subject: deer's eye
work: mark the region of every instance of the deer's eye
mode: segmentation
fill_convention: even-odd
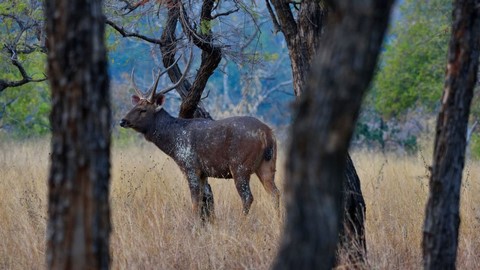
[[[147,110],[146,109],[142,109],[141,108],[140,113],[145,113]]]

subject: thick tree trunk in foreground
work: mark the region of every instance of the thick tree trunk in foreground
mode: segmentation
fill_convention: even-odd
[[[274,14],[267,1],[267,6],[270,10],[275,27],[284,34],[288,49],[292,67],[293,86],[296,97],[299,97],[306,87],[306,78],[308,78],[312,61],[321,43],[322,33],[328,13],[325,4],[320,1],[310,0],[302,1],[299,5],[299,12],[296,21],[290,7],[291,2],[275,0],[271,0],[275,12]],[[361,189],[360,180],[356,172],[354,164],[349,155],[347,155],[347,162],[345,170],[345,214],[344,219],[345,231],[342,227],[341,235],[342,247],[349,249],[349,260],[354,263],[365,260],[366,247],[365,236],[365,216],[366,206]]]
[[[273,269],[331,269],[335,262],[335,253],[338,241],[338,234],[341,229],[343,217],[344,181],[348,147],[359,111],[363,95],[372,77],[377,58],[388,22],[392,1],[379,0],[366,2],[345,0],[329,2],[332,8],[327,28],[317,57],[312,68],[312,75],[308,81],[306,89],[296,105],[296,113],[290,136],[291,140],[288,156],[286,182],[287,217],[280,249]]]
[[[452,32],[449,47],[446,77],[441,107],[437,122],[436,135],[434,149],[434,157],[429,189],[430,193],[427,205],[423,237],[423,255],[425,269],[455,269],[458,240],[458,232],[460,220],[459,213],[459,206],[461,182],[465,156],[466,136],[470,107],[477,76],[480,35],[480,0],[458,0],[454,2]]]
[[[45,5],[48,55],[48,75],[51,84],[53,105],[51,115],[52,134],[51,165],[49,179],[49,195],[47,239],[47,269],[108,269],[110,264],[109,249],[109,236],[111,229],[110,220],[109,197],[110,159],[109,155],[110,141],[110,125],[109,82],[107,72],[107,62],[104,44],[104,18],[102,12],[102,1],[58,0],[47,0]]]

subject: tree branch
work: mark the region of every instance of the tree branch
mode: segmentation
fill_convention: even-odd
[[[108,19],[105,20],[105,21],[107,25],[111,26],[111,27],[124,37],[134,37],[145,41],[150,43],[157,44],[161,46],[163,46],[162,40],[149,37],[141,34],[130,32],[121,26],[118,25],[112,21]]]
[[[289,2],[281,0],[272,0],[271,2],[275,8],[277,21],[280,26],[280,29],[285,36],[287,41],[291,41],[295,37],[297,33],[297,24],[293,15],[291,11]]]
[[[175,54],[177,51],[177,47],[176,28],[179,17],[180,9],[178,5],[168,6],[168,12],[161,39],[163,45],[159,45],[162,53],[163,63],[165,67],[171,66],[174,62],[175,58]],[[182,104],[187,99],[189,94],[192,89],[192,85],[188,80],[184,80],[176,89],[180,95],[182,100]],[[172,82],[177,82],[182,75],[180,69],[176,63],[170,70],[169,68],[168,74]],[[211,118],[208,112],[200,105],[196,107],[195,117]]]
[[[274,33],[277,34],[280,30],[281,32],[281,27],[275,14],[272,8],[269,0],[265,0],[267,8],[268,11],[273,23],[274,27]]]
[[[232,10],[226,12],[218,13],[212,16],[211,20],[212,18],[212,20],[217,18],[221,16],[227,16],[231,14],[239,11],[239,10],[238,6],[236,9]]]
[[[9,14],[1,13],[0,17],[2,21],[11,20],[14,25],[14,29],[10,29],[11,33],[15,35],[9,39],[4,41],[2,53],[9,55],[11,64],[18,70],[21,76],[21,79],[12,81],[3,79],[0,80],[0,92],[10,87],[17,87],[32,82],[39,82],[47,80],[46,75],[44,78],[36,79],[31,78],[23,65],[18,59],[18,54],[30,54],[37,51],[45,53],[46,51],[45,47],[38,44],[33,40],[27,38],[35,34],[39,42],[41,39],[41,24],[27,15],[23,16],[18,14]]]
[[[44,78],[38,79],[34,79],[29,76],[28,75],[25,69],[22,64],[18,61],[17,53],[15,49],[11,46],[7,45],[3,45],[8,51],[10,53],[11,57],[10,59],[13,65],[17,68],[20,73],[23,79],[15,81],[1,80],[0,81],[0,92],[1,92],[7,88],[12,87],[16,87],[32,82],[41,82],[47,80],[46,75]]]
[[[195,45],[204,51],[208,51],[221,50],[221,46],[213,44],[211,34],[209,29],[208,33],[204,34],[199,34],[192,28],[190,24],[189,19],[183,6],[183,4],[180,4],[180,22],[184,31],[188,37],[192,40]],[[200,25],[204,25],[208,24],[208,22],[212,20],[210,14],[209,15],[205,15],[201,19]]]
[[[209,26],[213,16],[211,14],[214,7],[215,0],[204,0],[201,10],[200,21],[200,25],[207,25],[202,34],[203,35],[198,35],[190,26],[187,15],[183,7],[182,3],[179,4],[180,8],[180,20],[185,33],[191,38],[194,44],[202,50],[202,60],[194,81],[186,99],[183,100],[180,111],[180,116],[184,118],[192,118],[201,99],[201,96],[206,86],[208,80],[218,66],[222,58],[222,52],[221,47],[213,44],[213,39],[210,27]]]
[[[34,52],[38,50],[39,52],[46,53],[46,47],[37,45],[33,45],[23,44],[24,48],[22,49],[18,49],[17,47],[16,52],[19,54],[29,54]]]
[[[139,2],[135,4],[131,4],[129,1],[125,0],[118,0],[120,1],[126,4],[125,5],[122,9],[123,10],[127,10],[127,12],[122,15],[126,15],[132,12],[137,9],[137,8],[146,4],[150,0],[142,0]]]

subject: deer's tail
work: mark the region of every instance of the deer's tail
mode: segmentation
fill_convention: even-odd
[[[273,159],[275,157],[276,153],[276,141],[274,136],[271,132],[268,137],[267,135],[267,145],[265,149],[264,150],[264,160],[269,161]]]

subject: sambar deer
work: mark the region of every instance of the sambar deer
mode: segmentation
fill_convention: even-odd
[[[132,69],[131,82],[137,94],[132,96],[133,109],[129,111],[119,124],[125,128],[131,128],[140,133],[146,138],[174,160],[188,180],[194,212],[203,218],[202,211],[204,204],[203,198],[206,187],[208,177],[223,178],[233,178],[237,190],[243,204],[243,213],[248,215],[253,199],[249,184],[250,177],[253,173],[257,175],[266,191],[270,193],[278,211],[279,197],[279,191],[274,182],[276,162],[276,141],[272,130],[265,124],[253,117],[232,117],[220,120],[200,119],[184,119],[171,116],[163,107],[165,100],[164,94],[178,86],[185,77],[191,61],[190,57],[182,76],[176,84],[155,93],[159,79],[168,69],[160,73],[145,96],[135,84],[134,71]]]

